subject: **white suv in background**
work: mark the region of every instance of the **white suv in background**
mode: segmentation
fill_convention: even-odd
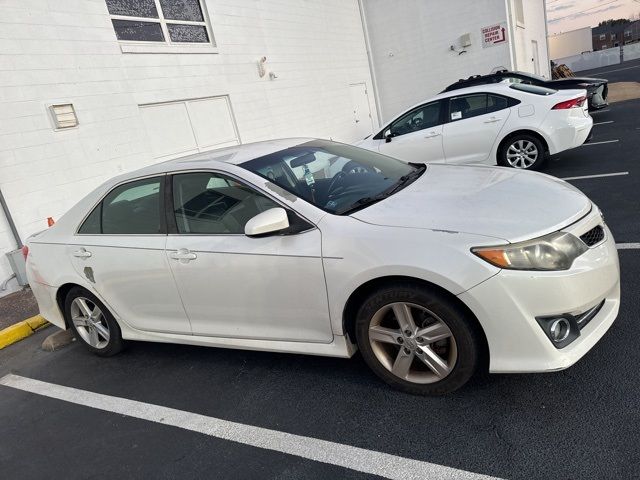
[[[525,84],[496,84],[475,86],[441,94],[410,108],[389,122],[376,134],[356,144],[360,147],[386,154],[408,162],[439,162],[455,164],[478,164],[499,165],[523,169],[539,169],[547,156],[582,145],[588,139],[593,123],[588,111],[585,90],[557,90]]]

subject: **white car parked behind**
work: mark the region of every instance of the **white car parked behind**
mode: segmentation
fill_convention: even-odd
[[[117,354],[127,339],[350,357],[358,346],[371,369],[391,385],[410,392],[442,394],[462,386],[487,357],[491,372],[531,372],[564,369],[579,360],[605,334],[618,313],[620,294],[618,258],[615,243],[595,204],[568,183],[537,173],[480,166],[416,165],[348,145],[321,140],[293,139],[240,146],[153,165],[109,181],[91,193],[50,228],[28,240],[27,275],[43,316],[60,328],[71,328],[90,350],[102,356]]]
[[[538,169],[548,155],[553,154],[582,145],[588,139],[593,123],[588,111],[586,90],[557,90],[525,84],[491,84],[471,87],[444,93],[417,105],[397,116],[376,134],[356,145],[410,162],[499,165],[523,169]]]

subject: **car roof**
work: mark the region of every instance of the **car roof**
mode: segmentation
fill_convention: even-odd
[[[429,102],[472,93],[495,93],[510,96],[514,95],[513,89],[510,88],[510,84],[502,83],[484,83],[482,84],[469,86],[449,91],[444,91],[433,97],[425,99],[404,110],[393,117],[394,120],[405,113],[406,113],[415,108]]]
[[[262,141],[232,146],[188,155],[160,162],[122,175],[114,179],[113,183],[132,178],[173,171],[212,167],[219,163],[238,165],[247,161],[315,140],[314,138],[287,138],[281,139]]]

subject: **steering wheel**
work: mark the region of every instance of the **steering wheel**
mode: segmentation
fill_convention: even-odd
[[[373,170],[356,162],[357,161],[349,160],[343,167],[341,173],[347,174],[366,173],[375,173],[375,170]]]
[[[333,190],[335,187],[338,181],[346,177],[348,175],[344,171],[340,171],[334,176],[327,189],[327,197],[329,200],[332,196]]]

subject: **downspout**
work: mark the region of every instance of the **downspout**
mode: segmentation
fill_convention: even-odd
[[[517,70],[516,60],[515,43],[515,38],[513,25],[512,10],[512,0],[505,0],[505,4],[507,15],[507,24],[509,36],[509,52],[511,65],[510,66],[510,70]]]
[[[12,233],[15,241],[17,244],[17,248],[22,248],[23,244],[16,227],[7,205],[1,190],[0,188],[0,204],[8,223]]]
[[[358,0],[358,4],[363,31],[367,56],[374,97],[374,102],[376,106],[376,111],[378,124],[377,129],[382,125],[382,105],[380,101],[379,93],[375,73],[369,38],[369,34],[364,11],[363,0]]]
[[[550,52],[549,44],[548,37],[549,39],[548,28],[547,17],[546,0],[543,0],[543,7],[545,27],[545,37],[547,56],[547,66],[549,73],[549,79],[552,79],[551,63]]]

